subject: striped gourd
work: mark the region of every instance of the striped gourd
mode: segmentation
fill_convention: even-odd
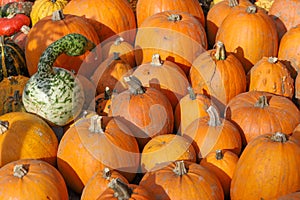
[[[75,56],[82,55],[85,51],[94,49],[95,45],[81,34],[72,33],[65,36],[49,45],[41,56],[38,65],[38,71],[31,76],[25,87],[23,94],[23,103],[26,111],[38,114],[49,122],[59,126],[63,126],[71,122],[74,118],[78,116],[81,111],[84,101],[84,93],[81,85],[79,81],[74,75],[73,73],[65,69],[57,67],[53,67],[53,64],[59,55],[64,53],[70,56]]]

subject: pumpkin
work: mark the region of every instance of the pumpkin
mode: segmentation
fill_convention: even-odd
[[[294,95],[294,81],[290,74],[288,69],[283,62],[282,62],[276,57],[264,57],[254,65],[251,69],[248,74],[249,78],[249,91],[255,90],[256,91],[263,91],[291,98],[291,100]]]
[[[10,2],[1,7],[1,15],[3,16],[7,16],[15,14],[23,14],[27,16],[30,16],[31,10],[32,10],[33,2],[27,1],[23,2],[13,1],[15,2]]]
[[[97,94],[103,93],[104,92],[106,87],[108,87],[119,92],[121,92],[127,89],[126,83],[123,81],[123,77],[132,73],[132,68],[130,64],[123,60],[122,60],[120,55],[118,52],[114,52],[113,55],[110,56],[100,64],[94,72],[91,78],[92,83],[96,86],[96,90]]]
[[[0,116],[0,146],[1,150],[0,155],[0,165],[1,167],[6,164],[13,161],[21,159],[38,159],[46,161],[50,164],[55,166],[56,162],[56,157],[58,145],[58,141],[56,136],[54,132],[48,124],[44,120],[37,116],[33,114],[24,112],[11,112]]]
[[[278,200],[299,200],[300,198],[300,193],[298,190],[297,192],[293,192],[279,197],[279,198],[276,199]]]
[[[14,161],[7,164],[0,169],[0,182],[3,187],[0,188],[0,199],[27,199],[38,200],[47,198],[50,199],[56,199],[67,200],[69,199],[68,190],[65,183],[64,179],[55,167],[51,165],[44,161],[32,159],[23,159]],[[10,192],[9,188],[13,188],[14,192]]]
[[[104,169],[97,172],[90,178],[84,188],[80,197],[81,200],[97,199],[108,187],[109,182],[113,179],[119,178],[117,179],[121,180],[124,183],[128,184],[128,182],[126,178],[118,172],[115,170],[111,170],[108,168],[104,168]]]
[[[102,0],[100,4],[98,0],[71,0],[63,9],[65,14],[70,14],[80,16],[84,15],[87,20],[92,24],[98,34],[100,41],[104,42],[113,41],[120,36],[133,45],[136,31],[136,23],[135,16],[127,0],[113,0],[115,1],[107,0]]]
[[[35,1],[32,7],[30,14],[31,21],[33,26],[41,19],[47,16],[51,16],[52,15],[54,11],[61,10],[66,6],[69,1],[70,0],[35,0]]]
[[[174,122],[175,130],[177,130],[177,132],[175,133],[181,134],[190,123],[197,119],[201,117],[208,116],[208,114],[206,110],[212,105],[211,99],[204,95],[203,94],[195,93],[191,86],[187,87],[188,94],[181,98],[176,106],[174,113]]]
[[[30,78],[20,75],[16,76],[11,76],[7,78],[4,78],[0,83],[0,106],[1,104],[0,111],[0,115],[10,112],[25,111],[25,109],[23,105],[21,97],[24,89],[25,85],[29,79]]]
[[[27,37],[27,40],[25,48],[26,63],[27,63],[29,74],[32,75],[37,72],[38,64],[40,58],[42,54],[47,48],[49,45],[62,37],[68,34],[77,33],[82,35],[93,42],[97,47],[92,54],[90,50],[89,50],[81,55],[74,56],[70,56],[65,54],[60,55],[55,61],[54,64],[55,67],[60,67],[84,76],[89,77],[94,71],[97,66],[101,61],[102,56],[101,51],[100,41],[96,32],[92,25],[86,21],[83,17],[77,17],[79,16],[65,14],[60,10],[52,12],[53,14],[42,19],[36,24],[32,27]],[[85,61],[86,65],[83,65],[83,61]]]
[[[29,34],[30,28],[31,27],[24,25],[20,28],[20,31],[12,35],[11,38],[14,42],[15,43],[24,51],[25,51],[25,48],[28,32]]]
[[[132,76],[125,76],[124,79],[128,85],[128,89],[114,96],[111,101],[111,112],[110,116],[118,117],[123,122],[130,128],[134,136],[136,137],[139,144],[140,150],[142,150],[145,144],[153,137],[157,135],[167,134],[172,133],[174,124],[174,119],[173,112],[171,104],[165,95],[160,91],[154,88],[148,87],[143,87],[140,81],[136,77],[131,75]]]
[[[152,170],[157,164],[164,163],[172,161],[181,160],[185,160],[193,162],[196,162],[196,157],[197,159],[196,153],[193,147],[189,141],[185,138],[179,135],[171,134],[165,134],[163,135],[159,135],[152,138],[144,147],[141,156],[141,171],[144,173]]]
[[[10,36],[19,31],[23,25],[25,25],[29,26],[30,24],[30,18],[27,16],[23,14],[14,14],[7,17],[4,17],[0,18],[0,24],[1,22],[0,31],[0,35],[3,36]]]
[[[172,105],[172,108],[175,109],[175,107],[178,103],[181,98],[187,94],[187,89],[189,82],[184,72],[178,65],[171,61],[165,60],[166,61],[161,60],[160,54],[153,54],[151,62],[145,63],[138,66],[134,71],[132,75],[138,78],[141,82],[144,87],[153,87],[159,90],[164,94],[165,94]]]
[[[235,124],[226,119],[220,117],[220,115],[214,106],[210,106],[207,110],[209,116],[200,118],[195,120],[189,125],[186,128],[182,134],[182,136],[186,138],[191,142],[194,147],[197,154],[198,159],[204,158],[211,152],[220,149],[226,149],[231,151],[239,155],[241,152],[242,146],[242,142],[240,132]]]
[[[224,195],[222,187],[220,182],[218,178],[211,172],[205,168],[200,165],[196,163],[185,161],[175,161],[168,164],[164,163],[158,165],[151,171],[146,173],[141,180],[139,184],[145,188],[158,200],[167,200],[176,199],[180,200],[189,199],[198,200],[202,199],[211,200],[219,200],[224,199]]]
[[[216,42],[216,48],[205,52],[201,54],[196,58],[192,64],[189,75],[192,88],[193,88],[196,93],[207,95],[212,101],[219,109],[222,115],[223,114],[225,107],[230,100],[235,96],[246,91],[246,75],[242,64],[236,56],[232,53],[227,53],[225,50],[225,45],[221,42]]]
[[[94,100],[96,92],[96,87],[91,80],[90,80],[86,77],[80,74],[75,75],[77,79],[78,79],[81,84],[83,88],[84,96],[84,103],[82,109],[83,110],[87,110],[89,107],[92,101]]]
[[[216,41],[220,41],[223,42],[226,48],[227,52],[232,52],[241,62],[246,72],[247,73],[254,64],[260,60],[263,56],[270,57],[277,57],[278,45],[279,41],[275,23],[264,10],[260,9],[253,5],[252,5],[245,8],[242,7],[234,10],[224,19],[217,32],[216,37]]]
[[[280,132],[287,134],[291,134],[294,129],[300,122],[300,113],[298,109],[294,103],[288,98],[283,96],[279,96],[271,93],[259,91],[250,91],[238,95],[231,100],[227,105],[224,117],[229,120],[239,127],[243,141],[244,146],[256,137],[265,133]]]
[[[299,73],[300,67],[300,59],[299,54],[300,52],[300,48],[296,45],[300,40],[299,33],[300,35],[300,25],[292,27],[283,35],[283,36],[280,41],[279,45],[278,54],[278,59],[282,61],[288,68],[290,71],[292,78],[296,78],[297,74]]]
[[[146,189],[139,185],[133,184],[128,184],[124,183],[121,179],[117,178],[115,178],[110,181],[108,185],[109,189],[108,187],[97,199],[98,200],[117,200],[121,199],[132,200],[154,200],[154,199],[151,193],[149,193]]]
[[[209,153],[205,158],[201,159],[200,164],[202,166],[203,166],[215,174],[219,179],[222,185],[222,186],[224,193],[225,199],[230,199],[230,186],[233,174],[236,168],[237,163],[239,158],[235,153],[231,152],[232,151],[218,149],[214,152]]]
[[[102,47],[102,54],[103,60],[107,59],[109,56],[114,54],[115,53],[119,53],[120,58],[129,64],[132,68],[136,67],[135,60],[134,48],[132,44],[127,41],[122,37],[119,37],[115,39],[115,41],[106,42]]]
[[[88,109],[89,110],[95,111],[98,115],[103,116],[107,116],[110,112],[110,107],[111,101],[114,91],[111,91],[109,87],[106,87],[104,92],[96,96],[92,102],[91,103]]]
[[[84,187],[92,176],[97,172],[104,169],[106,167],[116,170],[122,174],[128,181],[132,181],[139,166],[140,158],[138,146],[137,142],[132,133],[120,120],[114,118],[104,117],[93,115],[79,120],[65,132],[59,144],[57,156],[58,158],[57,163],[59,171],[60,171],[65,179],[68,186],[74,191],[78,193],[81,193]]]
[[[300,8],[300,2],[296,0],[285,0],[281,1],[275,0],[274,1],[272,5],[269,10],[268,14],[272,17],[277,29],[278,35],[280,40],[286,32],[292,28],[300,23],[300,13],[299,15],[298,11]]]
[[[1,0],[0,3],[0,7],[1,7],[11,2],[25,2],[25,0]]]
[[[201,5],[198,1],[199,0],[183,0],[176,2],[172,1],[164,0],[158,2],[154,0],[138,0],[136,7],[136,10],[137,24],[140,29],[142,23],[149,17],[157,13],[158,13],[170,10],[176,10],[180,12],[185,12],[189,13],[195,17],[201,24],[204,28],[205,26],[205,17]]]
[[[297,75],[295,81],[295,97],[297,105],[298,107],[300,104],[300,75]]]
[[[175,10],[169,10],[163,12],[157,13],[149,17],[140,25],[136,35],[135,46],[136,50],[135,51],[136,64],[139,66],[143,63],[151,62],[154,54],[158,53],[163,61],[167,60],[174,62],[181,67],[187,75],[192,62],[198,53],[204,52],[207,48],[207,36],[204,28],[198,20],[189,13]]]
[[[299,141],[290,136],[284,134],[280,132],[272,132],[270,133],[264,134],[257,137],[248,143],[240,157],[236,166],[236,169],[233,175],[230,190],[230,196],[232,200],[241,199],[245,199],[249,200],[256,199],[274,199],[286,194],[293,192],[295,192],[300,189],[300,172],[299,168],[294,168],[300,164],[300,157],[299,159],[300,148]]]
[[[214,48],[213,47],[216,41],[215,39],[218,29],[223,21],[230,12],[234,9],[238,7],[245,7],[251,5],[251,2],[247,0],[223,0],[213,5],[209,10],[206,17],[206,27],[208,42],[210,48]]]
[[[23,103],[26,111],[34,113],[39,115],[51,123],[60,126],[66,125],[79,115],[84,103],[84,92],[82,86],[73,73],[63,68],[53,67],[53,65],[58,56],[64,53],[70,56],[76,56],[81,55],[88,50],[92,50],[96,45],[82,35],[74,33],[66,35],[48,46],[41,56],[38,65],[38,72],[31,76],[26,85],[23,94]]]

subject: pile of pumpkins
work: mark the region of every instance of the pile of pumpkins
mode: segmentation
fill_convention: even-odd
[[[1,13],[0,24],[0,144],[0,199],[70,199],[93,200],[111,199],[122,200],[132,199],[163,200],[209,199],[213,200],[300,199],[300,194],[300,76],[298,72],[300,68],[299,46],[300,38],[300,2],[296,0],[279,0],[267,1],[231,0],[213,1],[183,0],[179,1],[165,0],[101,0],[1,0],[0,5]]]

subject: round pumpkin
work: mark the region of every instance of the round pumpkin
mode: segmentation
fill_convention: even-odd
[[[33,159],[22,159],[15,161],[11,162],[1,167],[0,172],[0,182],[3,187],[0,188],[0,199],[25,199],[38,200],[47,198],[52,199],[69,200],[68,190],[65,182],[62,176],[56,168],[48,163],[44,161]],[[13,188],[13,192],[9,190]]]
[[[236,166],[236,169],[233,175],[230,190],[230,196],[232,200],[241,199],[245,199],[249,200],[256,199],[276,199],[281,196],[289,193],[298,191],[300,188],[300,170],[297,166],[300,164],[300,160],[299,156],[300,152],[300,146],[299,141],[290,136],[288,136],[280,132],[270,133],[264,134],[257,137],[248,143],[240,157]]]
[[[41,118],[33,114],[25,112],[11,112],[0,116],[0,146],[1,150],[0,155],[0,167],[10,162],[21,159],[38,159],[43,160],[54,166],[56,165],[56,158],[58,146],[58,140],[54,132],[48,124]]]

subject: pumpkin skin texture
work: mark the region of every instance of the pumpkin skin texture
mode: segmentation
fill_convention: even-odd
[[[79,16],[83,16],[84,15],[93,26],[98,34],[100,41],[106,41],[104,42],[113,41],[119,36],[122,36],[125,40],[132,44],[134,43],[136,24],[135,16],[127,0],[117,0],[113,1],[109,0],[102,0],[100,4],[98,0],[72,0],[65,6],[63,10],[65,14],[71,14]]]
[[[33,26],[41,19],[47,16],[51,16],[52,15],[54,11],[61,10],[66,6],[69,1],[70,0],[35,0],[34,5],[33,3],[32,9],[30,13],[30,15],[32,26]]]
[[[216,41],[220,41],[223,42],[226,48],[227,52],[232,52],[242,63],[244,67],[246,74],[250,69],[250,68],[264,56],[269,57],[273,56],[277,56],[278,46],[279,45],[278,34],[276,28],[275,23],[268,15],[265,11],[253,5],[246,8],[238,8],[233,11],[224,19],[217,32]]]
[[[143,22],[149,17],[157,13],[162,12],[169,10],[176,10],[178,11],[190,13],[192,15],[201,23],[204,28],[205,26],[205,17],[202,8],[200,4],[197,0],[189,0],[173,1],[163,0],[158,2],[154,0],[139,0],[136,5],[136,9],[137,23],[139,28]]]
[[[77,16],[73,15],[64,14],[61,10],[56,11],[50,16],[45,17],[32,27],[27,37],[27,41],[25,47],[25,51],[26,61],[28,68],[29,73],[31,76],[38,71],[38,64],[40,57],[50,44],[56,41],[62,37],[69,34],[74,33],[80,34],[84,36],[90,40],[96,45],[100,43],[98,36],[95,30],[89,22],[82,17]],[[55,60],[54,65],[56,67],[60,67],[68,70],[73,71],[78,74],[80,68],[80,74],[84,76],[89,77],[93,72],[101,60],[102,59],[101,48],[99,44],[93,53],[96,54],[99,60],[95,60],[90,57],[91,51],[84,52],[82,55],[74,56],[69,56],[65,54],[59,55],[59,57]],[[86,65],[82,65],[83,61],[88,64],[88,68]],[[43,33],[41,36],[41,31]]]
[[[155,199],[160,200],[178,200],[191,199],[198,200],[202,199],[213,200],[224,199],[224,195],[222,187],[220,182],[216,176],[211,172],[205,168],[198,164],[192,162],[184,161],[176,161],[169,163],[163,163],[157,166],[151,171],[146,173],[143,177],[139,184],[147,189],[150,193],[154,195]]]
[[[226,149],[232,151],[238,155],[241,153],[242,145],[242,141],[240,133],[237,127],[233,123],[226,119],[220,117],[219,112],[211,105],[207,110],[209,116],[196,119],[189,125],[187,127],[182,134],[182,136],[188,139],[193,145],[197,154],[198,159],[205,158],[209,152],[215,151],[219,149]]]
[[[102,170],[106,167],[116,170],[122,174],[128,181],[132,181],[138,168],[140,160],[140,156],[138,146],[136,139],[132,136],[132,132],[120,121],[116,119],[107,117],[101,117],[97,115],[91,115],[91,117],[87,117],[79,120],[65,132],[59,144],[57,156],[58,160],[57,161],[58,168],[65,179],[68,186],[77,193],[81,193],[84,187],[92,176],[97,172]]]
[[[82,108],[84,103],[84,91],[80,82],[73,73],[63,68],[53,67],[54,62],[58,56],[64,53],[70,56],[78,56],[94,48],[95,44],[82,35],[74,33],[65,36],[54,42],[48,46],[41,56],[38,65],[38,72],[31,76],[26,85],[23,94],[23,103],[27,112],[31,112],[39,115],[50,123],[60,126],[65,126],[80,114]]]
[[[293,138],[279,132],[274,133],[270,133],[259,136],[248,143],[239,159],[232,179],[230,191],[230,196],[232,200],[240,199],[239,200],[245,199],[249,200],[256,199],[270,199],[277,198],[288,193],[295,192],[300,189],[300,173],[299,169],[294,167],[299,165],[300,163],[299,155],[300,151],[299,141]]]
[[[81,195],[80,200],[84,200],[97,199],[108,187],[108,185],[111,179],[115,179],[118,178],[123,182],[127,184],[129,184],[126,178],[118,172],[115,170],[109,170],[108,168],[104,168],[104,169],[95,173],[89,180],[85,186],[83,190]]]
[[[239,127],[242,137],[243,141],[243,145],[245,145],[253,139],[258,136],[267,133],[277,132],[279,131],[286,134],[291,134],[295,127],[299,124],[300,120],[300,114],[298,109],[292,101],[286,97],[275,95],[274,94],[260,91],[249,91],[236,96],[229,102],[226,108],[225,114],[225,118],[229,120]]]
[[[299,200],[300,198],[300,192],[292,192],[292,193],[281,196],[278,198],[276,199],[279,200]]]
[[[54,166],[56,165],[56,157],[58,146],[58,141],[56,136],[54,132],[48,124],[38,116],[29,113],[23,112],[11,112],[0,116],[1,126],[0,145],[1,151],[0,158],[1,156],[0,167],[10,162],[21,159],[36,159],[43,160]]]
[[[10,39],[7,37],[2,37],[4,36],[0,37],[0,51],[1,55],[0,70],[0,81],[2,81],[5,77],[21,75],[26,76],[28,77],[29,75],[26,63],[24,51],[15,43]]]
[[[162,61],[159,54],[154,54],[152,57],[152,61],[148,63],[141,64],[133,71],[132,75],[138,78],[142,83],[143,87],[153,87],[159,90],[166,95],[172,105],[172,108],[175,109],[175,107],[178,103],[181,98],[187,94],[186,88],[189,86],[189,82],[184,71],[180,67],[174,63],[170,61]]]
[[[194,61],[190,70],[189,76],[191,85],[195,92],[196,93],[207,95],[218,108],[222,115],[227,104],[233,97],[241,93],[246,91],[246,76],[245,71],[242,64],[236,56],[232,53],[227,53],[225,50],[226,46],[221,42],[216,42],[216,48],[203,53],[198,56]]]
[[[249,78],[249,91],[263,91],[291,98],[294,96],[294,81],[291,76],[289,71],[285,65],[275,57],[264,57],[254,65],[251,69],[248,74]]]
[[[174,62],[181,67],[187,75],[192,62],[198,53],[204,52],[207,48],[207,36],[204,28],[199,21],[189,13],[171,10],[159,13],[157,13],[149,17],[142,23],[137,32],[135,43],[136,52],[135,53],[136,63],[138,66],[144,63],[151,62],[154,54],[158,53],[163,61],[168,60]]]
[[[1,23],[0,30],[0,35],[7,36],[11,36],[19,31],[23,25],[29,26],[31,21],[30,22],[30,18],[24,14],[16,14],[12,17],[4,17],[0,18],[0,25]]]
[[[151,170],[157,164],[166,162],[170,162],[178,160],[185,160],[193,162],[196,162],[196,153],[193,147],[189,141],[185,138],[179,135],[171,134],[166,134],[160,135],[154,137],[147,143],[143,149],[141,156],[141,169],[143,173]]]
[[[46,199],[69,200],[68,191],[65,182],[63,178],[59,172],[55,167],[44,161],[32,159],[21,159],[7,164],[0,169],[0,182],[3,187],[0,188],[0,199],[30,199],[35,200]],[[14,192],[13,193],[7,188],[13,188]]]
[[[285,33],[293,27],[299,24],[300,22],[300,15],[298,11],[300,8],[300,2],[296,0],[286,0],[280,1],[274,0],[274,1],[268,13],[273,19],[276,25],[277,30],[279,37],[279,39],[281,39]]]
[[[212,152],[208,154],[205,158],[201,159],[200,164],[202,166],[203,166],[215,174],[219,179],[222,185],[224,192],[225,199],[230,199],[230,186],[233,174],[236,168],[237,163],[239,158],[236,154],[230,151],[224,150],[217,150],[214,152]]]

